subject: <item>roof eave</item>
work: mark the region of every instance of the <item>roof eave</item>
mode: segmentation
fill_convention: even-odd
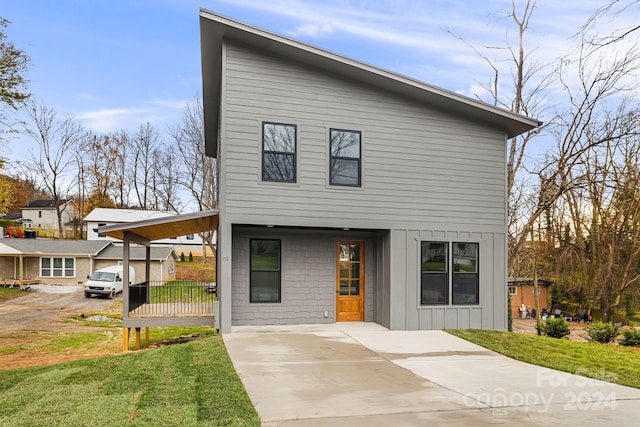
[[[507,137],[511,138],[538,127],[540,123],[536,120],[447,90],[322,49],[221,16],[205,9],[200,9],[201,48],[203,83],[203,103],[205,114],[205,136],[208,156],[216,156],[219,130],[222,76],[222,47],[224,39],[234,40],[267,51],[364,83],[379,87],[422,102],[426,102],[504,129]]]

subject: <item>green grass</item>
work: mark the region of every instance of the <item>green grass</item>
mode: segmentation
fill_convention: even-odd
[[[11,299],[24,295],[24,291],[21,291],[18,287],[14,288],[0,287],[0,299]]]
[[[220,336],[212,335],[183,344],[173,345],[120,355],[44,367],[0,371],[0,425],[17,427],[42,425],[53,426],[222,426],[259,426],[259,419],[228,357]]]
[[[149,302],[154,303],[180,302],[191,303],[211,303],[215,302],[215,294],[205,291],[204,283],[195,283],[191,281],[173,281],[165,283],[161,286],[153,286],[149,288]]]
[[[578,342],[541,336],[508,332],[477,330],[446,330],[451,334],[517,360],[570,373],[575,373],[593,378],[602,379],[619,384],[633,387],[640,388],[640,353],[638,349],[619,346],[612,344],[605,344],[585,342]]]

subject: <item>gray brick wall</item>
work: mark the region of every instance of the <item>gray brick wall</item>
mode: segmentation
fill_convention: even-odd
[[[251,227],[235,227],[233,233],[232,270],[232,325],[309,324],[335,323],[335,315],[336,245],[338,240],[365,240],[365,320],[371,322],[374,318],[375,260],[375,237],[371,234],[356,234],[349,232],[318,230],[288,230],[276,228]],[[251,238],[272,238],[281,240],[281,303],[249,303],[249,243]],[[324,317],[324,311],[328,311],[328,316]]]

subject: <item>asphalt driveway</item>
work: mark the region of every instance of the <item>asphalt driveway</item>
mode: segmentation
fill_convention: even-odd
[[[339,324],[254,327],[233,327],[233,333],[222,335],[227,349],[264,426],[404,426],[441,425],[562,425],[599,426],[607,424],[635,426],[640,418],[640,390],[555,371],[515,361],[441,331],[392,331],[373,323],[337,323]]]

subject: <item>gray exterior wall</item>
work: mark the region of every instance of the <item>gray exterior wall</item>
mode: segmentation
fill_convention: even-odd
[[[361,240],[365,242],[365,287],[364,291],[365,305],[365,321],[373,321],[376,317],[375,290],[377,286],[377,278],[375,272],[377,244],[376,233],[361,233],[326,230],[290,230],[277,228],[237,227],[233,230],[232,277],[232,325],[297,324],[336,323],[336,273],[337,241],[342,240]],[[251,238],[281,239],[281,303],[250,303],[249,298],[249,252]],[[328,311],[328,316],[324,317],[324,311]]]
[[[448,113],[345,80],[305,67],[235,45],[225,45],[223,86],[221,174],[220,196],[223,216],[233,223],[389,229],[400,228],[489,231],[503,231],[506,216],[505,167],[505,133]],[[274,183],[261,181],[261,124],[264,120],[298,125],[297,183]],[[362,131],[362,188],[329,186],[329,128]],[[256,205],[261,211],[256,216]]]
[[[506,328],[506,135],[504,131],[407,99],[239,45],[228,43],[223,45],[220,141],[218,157],[220,229],[218,276],[221,302],[221,332],[230,332],[230,325],[275,323],[326,322],[307,307],[296,305],[303,294],[300,305],[315,298],[324,305],[335,304],[329,296],[319,297],[317,288],[294,283],[291,296],[281,308],[270,304],[261,309],[250,307],[246,293],[248,236],[231,232],[234,224],[268,225],[279,226],[318,227],[383,230],[372,243],[376,253],[368,257],[374,280],[367,283],[373,286],[373,306],[367,313],[376,322],[391,329]],[[480,304],[472,306],[420,306],[420,240],[467,241],[480,243]],[[296,183],[263,182],[261,178],[262,121],[297,125]],[[362,131],[362,187],[329,186],[329,132],[331,128]],[[308,273],[322,288],[333,289],[334,276],[327,272],[325,277],[314,268],[315,257],[303,258],[296,263],[302,278]],[[317,253],[327,260],[330,248],[319,238],[287,241],[296,250],[291,253]]]

